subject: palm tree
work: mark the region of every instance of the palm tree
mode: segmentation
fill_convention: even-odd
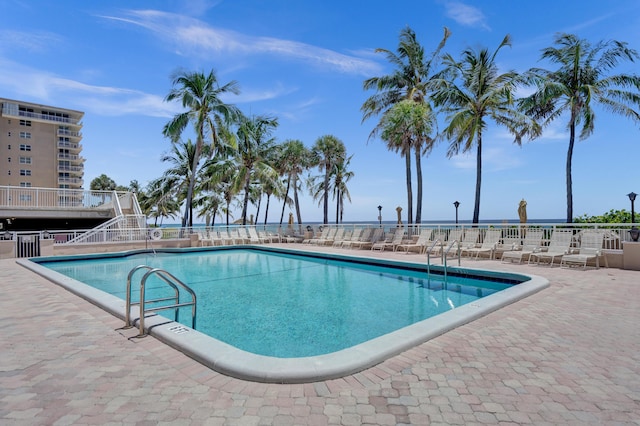
[[[418,186],[418,200],[421,200],[423,187],[422,182],[421,157],[432,150],[434,143],[434,139],[430,137],[434,124],[435,117],[428,103],[417,103],[411,100],[404,100],[388,109],[383,116],[376,130],[380,135],[381,139],[387,142],[388,149],[396,152],[400,151],[405,158],[406,170],[408,205],[408,222],[412,224],[412,201],[411,164],[411,151],[414,150],[416,163]],[[419,201],[416,213],[416,223],[421,223],[421,202]]]
[[[375,89],[377,93],[368,98],[361,107],[363,114],[363,122],[372,116],[382,114],[381,120],[371,133],[369,138],[376,136],[383,128],[384,115],[395,105],[403,101],[412,101],[418,104],[428,104],[431,88],[430,82],[437,76],[433,71],[440,53],[450,35],[450,31],[445,26],[443,38],[430,57],[426,60],[424,49],[418,41],[414,31],[407,27],[401,31],[397,54],[385,49],[378,48],[376,52],[384,53],[390,63],[397,67],[392,74],[368,79],[363,84],[364,90]],[[405,142],[410,142],[416,146],[393,143],[388,145],[389,149],[402,154],[405,158],[405,164],[408,204],[408,222],[413,223],[413,198],[410,153],[412,149],[416,151],[416,167],[418,179],[417,184],[418,188],[416,218],[416,223],[421,223],[422,199],[422,186],[421,155],[430,151],[434,141],[430,136],[422,137],[405,138]],[[432,114],[433,109],[430,107],[425,111]],[[433,117],[427,121],[436,121]]]
[[[324,171],[324,176],[320,192],[315,194],[317,197],[322,196],[323,202],[323,223],[328,225],[328,200],[330,189],[330,175],[335,164],[344,161],[346,150],[344,143],[339,139],[332,135],[325,135],[317,139],[311,151],[311,164],[317,166],[321,172]]]
[[[163,133],[173,141],[179,140],[186,127],[190,124],[194,126],[196,137],[195,153],[191,167],[191,178],[188,185],[186,199],[185,211],[182,221],[182,227],[193,225],[192,208],[193,191],[195,183],[195,178],[205,140],[208,138],[213,149],[212,155],[218,147],[220,141],[217,135],[217,129],[221,122],[230,120],[238,115],[237,107],[224,103],[220,98],[223,94],[230,93],[238,94],[237,82],[231,81],[221,87],[213,70],[206,75],[198,72],[179,71],[173,78],[173,87],[165,99],[169,102],[179,100],[186,111],[175,115],[163,128]]]
[[[278,164],[280,173],[286,176],[286,189],[283,198],[284,198],[280,221],[280,225],[282,225],[286,207],[289,203],[289,189],[293,186],[293,203],[296,209],[297,223],[302,223],[300,207],[298,197],[298,192],[301,174],[308,168],[311,154],[301,141],[297,140],[286,140],[283,145],[280,158]]]
[[[543,126],[563,115],[568,114],[569,143],[566,162],[566,171],[567,223],[573,222],[572,169],[572,160],[577,126],[582,125],[579,137],[583,141],[594,132],[595,114],[591,105],[598,104],[608,111],[639,121],[640,117],[639,112],[628,105],[640,106],[640,97],[637,92],[640,87],[640,76],[625,74],[609,75],[610,71],[623,61],[634,61],[639,58],[638,52],[627,47],[627,43],[616,41],[602,41],[594,45],[572,34],[558,34],[554,41],[556,47],[544,48],[540,57],[560,66],[554,71],[537,68],[530,69],[528,76],[537,86],[537,92],[521,101],[521,107],[536,119],[543,119]]]
[[[192,168],[193,160],[196,154],[196,147],[190,139],[185,142],[181,141],[173,143],[171,151],[161,156],[161,161],[170,163],[171,167],[165,171],[163,177],[166,187],[170,188],[178,203],[182,203],[187,197],[188,189],[191,182],[196,182],[198,177],[192,177]],[[187,203],[184,208],[189,208],[189,216],[193,217],[193,203]],[[210,147],[205,147],[203,151],[208,154]]]
[[[110,191],[115,190],[117,185],[113,179],[109,177],[105,174],[101,174],[101,175],[93,179],[90,184],[90,190],[101,190]]]
[[[456,61],[447,53],[444,58],[445,69],[440,78],[434,81],[436,105],[441,105],[448,114],[448,124],[443,133],[450,141],[447,157],[470,151],[475,143],[476,149],[476,181],[473,223],[478,223],[479,219],[481,186],[483,134],[490,120],[506,128],[515,138],[515,143],[521,144],[521,139],[526,133],[533,137],[539,135],[540,127],[515,107],[514,92],[518,84],[523,80],[514,70],[499,74],[496,62],[496,56],[503,47],[512,45],[508,34],[492,54],[485,48],[478,51],[468,48],[462,54],[462,60]]]
[[[354,175],[354,172],[349,170],[349,166],[353,155],[352,155],[340,162],[335,164],[332,173],[332,182],[333,196],[336,201],[336,224],[342,223],[344,208],[344,201],[345,197],[350,203],[351,201],[350,193],[348,189],[347,184]]]
[[[271,162],[272,157],[271,152],[276,149],[275,140],[271,135],[278,125],[277,118],[265,116],[241,117],[236,134],[238,146],[235,161],[237,168],[234,185],[235,190],[244,190],[244,196],[242,212],[242,225],[246,224],[247,212],[251,191],[251,183],[258,181],[274,180],[279,177]]]
[[[146,194],[141,201],[141,208],[146,215],[155,218],[154,226],[158,226],[158,219],[161,218],[161,225],[163,217],[174,218],[180,210],[180,204],[176,195],[173,191],[172,183],[163,178],[155,179],[148,184]]]

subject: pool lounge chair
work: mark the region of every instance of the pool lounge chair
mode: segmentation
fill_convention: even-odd
[[[361,241],[370,239],[372,232],[372,228],[368,228],[364,229],[358,229],[357,234],[355,229],[350,239],[342,242],[341,247],[344,248],[351,248],[357,243]]]
[[[462,229],[454,229],[450,230],[446,240],[439,238],[440,243],[427,249],[430,255],[439,255],[441,256],[446,253],[448,255],[457,254],[458,250],[460,247],[460,239],[462,235]]]
[[[477,246],[480,230],[476,228],[470,228],[465,230],[463,235],[460,241],[460,250],[463,251],[467,249],[476,248]]]
[[[560,259],[565,255],[569,253],[573,237],[573,231],[569,230],[554,230],[552,234],[551,239],[546,251],[541,251],[536,253],[532,253],[529,259],[529,264],[534,261],[538,265],[548,262],[551,267],[556,259]]]
[[[565,255],[561,258],[560,267],[569,267],[572,265],[582,266],[586,270],[587,264],[590,260],[594,260],[596,269],[599,269],[599,258],[603,257],[605,262],[605,266],[609,267],[606,256],[602,250],[604,237],[604,232],[585,231],[580,236],[580,247],[578,253],[574,253]]]
[[[496,247],[502,235],[502,229],[487,229],[482,243],[480,247],[462,248],[462,255],[466,255],[471,258],[475,254],[476,261],[481,253],[485,253],[489,254],[489,259],[493,259]]]
[[[502,255],[504,252],[517,250],[521,248],[522,239],[520,235],[520,229],[514,229],[508,228],[503,230],[504,237],[498,242],[494,251],[494,259],[501,259]]]
[[[332,244],[338,231],[340,231],[341,236],[344,231],[343,227],[338,229],[339,228],[332,227],[334,228],[329,228],[328,232],[324,238],[320,238],[315,241],[316,242],[312,241],[312,244],[321,245],[325,245]]]
[[[512,263],[516,261],[521,264],[524,259],[529,262],[531,254],[539,252],[542,250],[542,242],[544,233],[543,229],[529,229],[525,231],[525,237],[522,246],[519,246],[512,250],[502,252],[501,260],[504,264],[508,261]]]
[[[383,251],[389,247],[393,252],[398,244],[402,244],[404,236],[404,228],[397,228],[393,234],[393,238],[389,241],[385,240],[372,245],[371,250],[376,250]]]
[[[410,252],[416,252],[420,254],[425,251],[430,240],[432,233],[432,229],[422,229],[415,243],[405,243],[398,245],[395,249],[395,251],[404,251],[406,255]]]
[[[339,233],[336,233],[336,236],[331,244],[334,247],[342,247],[342,244],[347,241],[350,241],[353,235],[357,233],[356,237],[357,239],[357,235],[361,232],[361,228],[357,228],[352,231],[345,229],[343,230],[342,235],[339,235]]]
[[[316,244],[317,244],[319,240],[324,239],[325,239],[329,236],[329,232],[330,232],[332,228],[325,226],[322,230],[319,236],[313,236],[307,240],[307,239],[302,241],[303,243]]]
[[[248,239],[249,243],[263,243],[266,241],[260,237],[254,227],[249,227],[248,229],[247,227],[248,235]]]
[[[367,239],[362,238],[358,241],[351,244],[351,248],[366,249],[370,249],[373,245],[381,240],[384,236],[384,232],[383,228],[376,228],[370,235]]]

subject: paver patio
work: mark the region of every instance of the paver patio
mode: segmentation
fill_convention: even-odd
[[[398,355],[377,366],[345,378],[316,383],[285,385],[246,382],[216,373],[151,337],[134,339],[135,330],[121,330],[122,321],[7,259],[0,261],[0,322],[2,355],[0,359],[0,418],[2,424],[32,425],[101,424],[257,425],[324,424],[360,425],[431,424],[587,424],[640,425],[640,272],[615,269],[575,270],[463,260],[463,266],[528,273],[546,277],[552,283],[549,288]],[[421,259],[415,255],[348,250],[342,252],[411,260]]]

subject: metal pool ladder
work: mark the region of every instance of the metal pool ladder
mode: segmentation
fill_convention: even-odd
[[[168,272],[162,269],[156,268],[146,265],[138,265],[129,272],[127,279],[126,308],[125,315],[125,328],[129,328],[133,327],[130,316],[131,306],[140,305],[139,333],[138,337],[144,336],[144,325],[145,313],[171,309],[175,309],[174,316],[174,320],[178,322],[179,308],[186,306],[192,306],[192,315],[191,328],[195,329],[196,323],[196,294],[192,289]],[[167,297],[149,300],[145,300],[145,285],[148,278],[153,275],[156,275],[173,289],[176,294],[172,297]],[[131,283],[134,273],[141,269],[146,269],[147,271],[140,281],[140,302],[131,302]],[[191,301],[180,303],[180,292],[179,288],[184,289],[191,297]],[[173,300],[174,304],[153,307],[149,308],[145,308],[146,303],[159,303]]]
[[[444,242],[437,238],[427,250],[427,274],[430,275],[430,253],[432,248],[439,244],[442,246],[440,251],[442,264],[443,265],[444,278],[446,282],[447,276],[447,259],[449,251],[455,246],[457,247],[458,261],[458,266],[460,266],[460,242],[455,239],[445,252],[444,247]]]

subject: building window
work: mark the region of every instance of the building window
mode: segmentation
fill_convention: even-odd
[[[29,132],[20,132],[20,138],[29,139],[31,139],[31,133]]]
[[[23,169],[20,170],[20,175],[23,176],[31,176],[31,170]]]
[[[61,184],[60,183],[59,188],[64,189],[69,189],[70,187],[70,185],[68,184]]]
[[[32,164],[32,160],[31,157],[20,157],[20,164]]]
[[[31,151],[31,145],[25,144],[20,144],[20,150],[23,151]]]
[[[24,202],[28,202],[32,201],[32,196],[29,194],[20,194],[19,199]]]
[[[20,125],[23,126],[31,127],[32,123],[30,120],[20,120]]]
[[[20,187],[32,187],[32,183],[30,182],[20,182]]]
[[[11,157],[8,157],[7,159],[10,164],[11,161]]]
[[[7,145],[7,149],[10,150],[11,150],[11,145],[9,145],[11,144]]]
[[[8,137],[11,137],[11,133],[9,130],[8,135]]]

